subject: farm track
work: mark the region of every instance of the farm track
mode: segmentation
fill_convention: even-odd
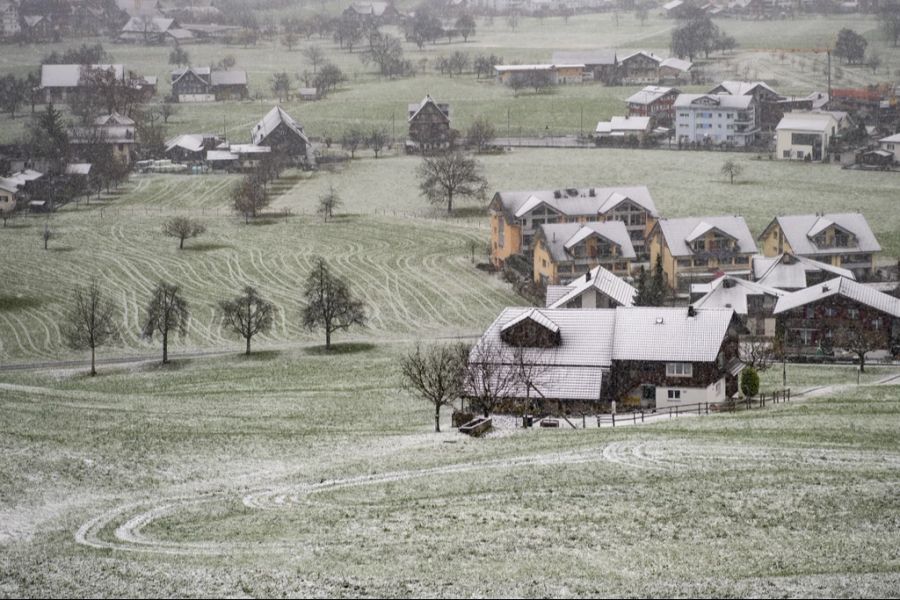
[[[247,492],[232,490],[173,495],[156,500],[124,503],[90,519],[80,526],[74,536],[77,543],[95,549],[191,556],[210,556],[248,553],[264,555],[281,552],[295,542],[242,542],[182,541],[156,538],[147,531],[153,524],[200,506],[233,502],[239,498],[242,505],[252,511],[303,511],[316,494],[329,493],[328,505],[338,511],[341,505],[340,492],[349,489],[447,477],[457,477],[483,471],[508,471],[516,469],[559,468],[592,463],[605,464],[612,469],[623,469],[639,477],[683,478],[723,467],[730,471],[758,468],[759,463],[776,464],[787,459],[814,467],[827,461],[831,469],[883,469],[888,471],[900,468],[900,455],[840,449],[802,448],[777,448],[707,444],[683,440],[664,442],[622,441],[576,451],[543,453],[519,457],[478,462],[465,462],[433,467],[364,475],[291,485],[267,484],[262,476]]]

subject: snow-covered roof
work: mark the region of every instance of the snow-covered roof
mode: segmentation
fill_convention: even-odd
[[[173,18],[157,17],[131,17],[127,23],[123,27],[121,31],[124,33],[163,33],[169,31],[175,22]]]
[[[763,81],[737,81],[727,80],[722,82],[709,93],[716,93],[715,90],[723,90],[717,93],[724,93],[736,96],[750,95],[758,88],[762,88],[777,96],[778,94],[776,91]]]
[[[134,126],[136,121],[115,111],[109,114],[97,117],[94,121],[94,125],[99,126]]]
[[[230,145],[229,149],[231,153],[240,155],[245,154],[263,154],[271,152],[271,148],[268,146],[252,144],[236,144],[234,145]]]
[[[92,167],[91,163],[71,163],[66,165],[65,172],[66,175],[77,175],[84,176],[89,175]]]
[[[248,81],[246,71],[240,70],[216,70],[211,72],[210,81],[211,85],[215,86],[224,85],[246,85]]]
[[[301,125],[282,109],[278,106],[275,106],[255,125],[251,133],[251,139],[254,144],[259,144],[282,123],[291,131],[303,139],[308,146],[309,141],[304,133]]]
[[[502,326],[500,330],[502,332],[508,331],[520,323],[527,320],[532,321],[553,333],[559,333],[559,326],[555,323],[538,309],[533,309],[523,313],[517,317],[509,321]]]
[[[660,64],[660,67],[666,67],[678,70],[684,72],[688,71],[693,67],[693,63],[689,61],[673,57],[664,59]]]
[[[755,282],[753,282],[726,274],[714,280],[708,284],[709,290],[704,296],[693,303],[694,309],[707,308],[730,308],[740,315],[748,315],[748,310],[747,296],[769,295],[777,298],[783,296],[788,292]]]
[[[183,134],[170,139],[166,143],[165,151],[168,152],[177,147],[192,152],[201,152],[204,148],[204,140],[206,136],[199,134]]]
[[[653,218],[658,216],[655,204],[646,186],[631,186],[627,187],[579,188],[553,190],[511,191],[496,192],[495,197],[509,218],[521,218],[538,206],[545,205],[564,215],[571,216],[589,216],[604,214],[626,200],[632,201],[635,205],[644,208]]]
[[[383,15],[390,5],[390,3],[384,2],[357,2],[351,4],[348,9],[360,15],[378,17]]]
[[[599,122],[595,131],[597,133],[633,132],[642,132],[647,131],[650,126],[651,117],[643,116],[614,116],[607,122]]]
[[[784,130],[817,132],[827,132],[838,123],[829,113],[808,113],[792,112],[785,114],[776,127],[777,131]]]
[[[778,314],[837,295],[841,296],[895,317],[900,318],[900,299],[894,297],[879,291],[873,288],[843,277],[838,277],[786,295],[779,299],[774,312]]]
[[[711,309],[695,310],[692,317],[688,307],[638,307],[624,308],[620,307],[615,309],[616,314],[614,335],[613,360],[684,362],[714,362],[725,338],[734,313],[733,309]]]
[[[754,256],[751,261],[753,276],[756,281],[767,286],[780,289],[795,290],[807,287],[807,274],[814,272],[825,272],[855,280],[855,276],[850,270],[801,256],[786,253],[774,257]]]
[[[506,72],[527,71],[551,71],[563,68],[585,68],[584,64],[576,64],[532,64],[510,65],[495,65],[494,68],[498,73]]]
[[[233,161],[238,159],[240,157],[238,155],[229,151],[221,150],[207,150],[206,161]]]
[[[883,138],[880,139],[879,142],[884,143],[900,143],[900,133],[899,133]]]
[[[567,304],[587,291],[593,289],[615,301],[619,305],[632,307],[637,290],[621,278],[599,265],[593,269],[583,277],[579,278],[565,286],[549,286],[561,288],[560,293],[552,302],[548,302],[548,308],[565,308]],[[550,291],[548,286],[548,301]]]
[[[776,224],[780,227],[786,240],[795,255],[825,255],[846,253],[848,250],[856,252],[877,252],[882,249],[862,213],[824,213],[822,214],[792,215],[776,217],[761,235],[765,236],[771,227]],[[852,234],[856,239],[857,245],[853,247],[828,247],[818,248],[812,238],[832,225]]]
[[[621,62],[624,63],[635,57],[641,56],[641,55],[654,61],[658,63],[661,63],[663,59],[650,52],[640,50],[627,55],[621,59]]]
[[[739,96],[724,94],[679,94],[676,99],[674,105],[679,108],[692,108],[694,107],[703,108],[707,107],[706,102],[711,102],[716,106],[720,108],[747,109],[753,101],[753,96]]]
[[[408,105],[408,115],[409,113],[408,121],[411,121],[416,118],[421,111],[429,104],[433,104],[443,116],[449,121],[449,104],[437,104],[430,95],[426,94],[425,98],[419,103],[412,103]]]
[[[743,217],[739,216],[709,216],[705,217],[692,217],[671,219],[661,218],[656,225],[660,229],[672,255],[677,257],[694,255],[689,245],[690,241],[711,230],[715,229],[735,239],[737,245],[736,252],[742,254],[758,252],[752,235]]]
[[[597,65],[612,65],[616,63],[617,59],[615,50],[599,49],[590,51],[558,51],[553,53],[551,61],[555,64],[570,64]]]
[[[678,93],[677,88],[658,86],[646,86],[640,91],[627,98],[626,102],[633,104],[648,105],[662,98],[672,92]]]
[[[540,234],[551,257],[557,262],[572,260],[571,250],[576,246],[591,237],[599,237],[619,247],[618,257],[625,259],[635,259],[636,255],[630,236],[624,223],[620,221],[609,221],[605,222],[571,223],[544,224],[540,226]]]

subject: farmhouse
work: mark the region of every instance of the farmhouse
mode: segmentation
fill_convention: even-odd
[[[631,264],[636,257],[628,232],[621,221],[569,223],[545,224],[540,226],[535,235],[533,258],[533,272],[534,280],[542,285],[567,283],[598,266],[602,266],[616,274],[626,275],[630,273]]]
[[[267,113],[265,117],[252,128],[251,135],[252,145],[269,147],[273,153],[290,158],[300,163],[309,164],[312,160],[311,154],[312,150],[309,140],[305,134],[302,126],[281,108],[276,106]]]
[[[643,51],[638,51],[621,59],[618,71],[618,78],[621,83],[627,85],[650,84],[658,84],[660,77],[660,65],[663,59],[651,53]]]
[[[219,137],[213,134],[183,134],[167,140],[165,144],[165,157],[176,163],[199,163],[203,161],[208,151],[217,147],[221,140]]]
[[[785,114],[776,127],[776,158],[784,160],[798,160],[819,161],[828,156],[829,149],[834,139],[838,134],[838,123],[834,116],[826,112],[793,112]]]
[[[657,126],[671,127],[675,120],[674,103],[680,92],[676,87],[647,86],[627,99],[628,116],[640,116],[653,117]]]
[[[98,64],[90,65],[63,64],[59,65],[41,65],[41,82],[40,87],[46,103],[55,102],[65,102],[68,96],[82,88],[85,82],[83,76],[92,71],[108,71],[118,80],[124,80],[125,76],[124,66],[120,64],[108,64],[104,65]]]
[[[524,65],[495,65],[494,69],[497,74],[497,78],[500,83],[511,86],[520,85],[527,87],[540,87],[571,83],[579,83],[583,82],[584,64],[528,64]]]
[[[179,24],[175,19],[163,17],[141,16],[136,16],[129,19],[120,32],[119,39],[125,42],[152,44],[172,43],[176,44],[190,42],[194,39],[193,33],[186,29],[181,28]]]
[[[881,248],[864,216],[859,213],[824,213],[818,214],[778,216],[767,226],[759,237],[764,255],[771,257],[787,252],[800,257],[813,258],[834,266],[850,270],[859,278],[871,275],[874,271],[874,256]]]
[[[722,402],[737,391],[737,376],[743,366],[737,359],[737,336],[743,329],[732,310],[655,307],[620,307],[613,309],[574,310],[568,309],[505,308],[476,344],[469,355],[469,364],[488,379],[467,383],[466,395],[477,399],[482,387],[506,385],[502,395],[512,400],[504,409],[518,410],[525,401],[535,403],[539,412],[563,413],[580,410],[597,410],[613,400],[650,409],[704,402]],[[515,368],[525,377],[516,377]]]
[[[679,58],[671,57],[660,61],[659,66],[658,79],[660,83],[677,83],[690,81],[693,63]]]
[[[615,50],[597,50],[593,51],[562,51],[554,52],[552,56],[552,64],[585,65],[582,74],[583,81],[594,81],[612,84],[617,81],[618,61]]]
[[[448,104],[437,104],[430,95],[426,95],[422,102],[408,104],[409,139],[420,149],[432,149],[442,147],[450,143],[450,108]]]
[[[837,276],[855,280],[855,276],[852,271],[823,262],[786,252],[772,257],[760,255],[754,256],[751,261],[753,280],[766,286],[788,291],[796,291]]]
[[[660,258],[667,283],[673,290],[687,292],[690,288],[690,284],[707,282],[723,274],[730,274],[748,278],[750,271],[750,258],[758,252],[755,243],[743,216],[713,216],[670,219],[660,219],[649,234],[650,260],[653,265]]]
[[[879,140],[879,145],[881,149],[892,153],[894,163],[900,163],[900,133],[889,136]]]
[[[900,345],[900,299],[878,291],[873,288],[842,277],[838,277],[786,295],[779,299],[774,312],[785,333],[785,345],[788,352],[797,356],[830,355],[834,347],[845,347],[855,338],[866,343],[871,350],[884,349],[896,354]]]
[[[376,25],[396,23],[400,18],[400,14],[392,4],[387,2],[354,2],[342,12],[344,18],[364,20],[368,21]]]
[[[652,133],[653,129],[653,118],[648,116],[614,116],[608,121],[599,121],[595,129],[595,135],[597,140],[614,139],[622,140],[627,139],[642,140]]]
[[[756,141],[759,131],[757,124],[757,103],[752,95],[737,96],[718,94],[680,94],[675,100],[676,120],[676,135],[679,143],[724,144],[738,146],[750,146]]]
[[[221,100],[242,100],[248,96],[246,71],[240,70],[214,70],[209,67],[187,67],[171,71],[172,97],[178,102],[191,102]]]
[[[493,264],[500,266],[512,255],[520,254],[531,255],[535,232],[543,224],[617,220],[624,222],[637,257],[646,256],[646,236],[659,216],[649,191],[645,186],[630,187],[591,188],[555,190],[496,192],[489,206],[491,213],[491,259]]]
[[[618,306],[632,306],[638,290],[624,280],[601,266],[597,266],[584,275],[565,285],[547,285],[545,303],[548,308],[614,308]]]
[[[43,177],[43,174],[32,169],[26,169],[12,174],[8,177],[0,177],[0,213],[11,213],[16,209],[20,202],[28,200],[34,192],[35,183]]]
[[[692,297],[699,295],[700,297],[691,303],[696,309],[719,308],[734,310],[752,336],[774,338],[776,331],[774,311],[777,300],[789,292],[730,275],[723,275],[706,284],[693,284],[692,289]]]
[[[91,126],[85,127],[75,127],[70,130],[70,139],[78,155],[79,147],[84,148],[97,143],[108,145],[111,150],[113,159],[128,166],[132,161],[136,141],[136,134],[135,121],[116,112],[98,117],[94,120]]]

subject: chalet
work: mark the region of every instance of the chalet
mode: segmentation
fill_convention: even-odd
[[[626,228],[637,256],[642,257],[646,255],[646,237],[659,216],[649,191],[645,186],[630,187],[592,188],[556,190],[496,192],[489,206],[491,213],[491,258],[494,265],[501,266],[510,256],[518,254],[532,255],[534,234],[541,225],[556,223],[580,223],[617,220],[622,221]]]
[[[419,149],[431,149],[443,147],[449,144],[451,139],[450,128],[450,108],[448,104],[440,104],[434,101],[429,94],[421,102],[408,104],[409,139]]]
[[[785,252],[781,254],[771,257],[760,255],[755,256],[751,259],[752,273],[752,279],[760,284],[787,291],[796,291],[838,276],[853,280],[856,279],[852,271],[823,262]]]
[[[767,226],[759,237],[764,255],[771,257],[787,252],[797,256],[815,259],[839,267],[850,270],[859,278],[871,275],[874,271],[874,255],[882,249],[864,217],[861,213],[824,213],[818,214],[778,216]]]
[[[124,42],[152,44],[172,43],[176,44],[190,42],[195,38],[190,31],[183,29],[175,19],[163,17],[138,16],[130,18],[120,31],[119,39]]]
[[[50,18],[43,15],[26,15],[21,18],[20,24],[21,26],[21,35],[30,42],[42,42],[58,40],[61,34],[59,29]]]
[[[576,65],[583,64],[582,79],[586,81],[594,81],[612,85],[617,81],[618,61],[615,50],[597,50],[595,51],[576,51],[554,52],[552,56],[552,63],[559,65]]]
[[[766,131],[771,131],[777,124],[782,116],[782,109],[779,102],[785,99],[764,82],[760,81],[753,82],[725,80],[707,92],[715,95],[748,96],[753,97],[757,109],[754,123],[756,127]]]
[[[692,305],[695,309],[706,309],[710,308],[733,309],[752,336],[772,338],[776,335],[776,325],[774,310],[777,300],[789,292],[762,284],[730,275],[723,275],[708,283],[694,284],[691,291]]]
[[[82,153],[80,149],[96,143],[101,143],[110,146],[113,159],[127,165],[132,162],[136,143],[136,132],[135,121],[118,113],[114,113],[96,118],[89,127],[75,127],[70,130],[70,141],[74,148],[77,155]]]
[[[20,17],[18,3],[12,0],[0,2],[0,38],[9,38],[17,35],[21,32]]]
[[[632,306],[638,290],[621,278],[601,266],[597,266],[587,273],[566,285],[548,285],[546,291],[546,307],[551,308],[614,308],[618,306]]]
[[[777,102],[783,112],[810,110],[823,110],[827,105],[829,101],[829,96],[827,92],[812,92],[805,96],[787,96]]]
[[[246,71],[240,70],[214,70],[209,67],[187,67],[171,71],[172,97],[178,102],[198,102],[218,100],[244,100],[248,95]]]
[[[569,309],[505,308],[484,334],[469,354],[469,366],[491,379],[474,378],[466,384],[466,395],[476,401],[484,388],[506,384],[502,395],[510,399],[500,410],[520,410],[523,402],[535,404],[537,412],[565,414],[571,411],[604,409],[612,401],[654,409],[698,403],[719,403],[736,393],[738,376],[742,367],[738,359],[737,334],[743,330],[732,310],[621,306],[614,309],[573,310]],[[527,382],[514,372],[528,373]]]
[[[675,123],[675,114],[674,103],[680,92],[676,87],[647,86],[627,99],[628,116],[640,116],[653,117],[657,126],[669,127]]]
[[[621,59],[618,71],[618,78],[621,83],[627,85],[651,84],[655,85],[659,83],[660,79],[660,65],[663,59],[651,53],[643,51],[638,51]]]
[[[893,162],[900,163],[900,133],[886,137],[879,140],[880,149],[891,152],[893,156]]]
[[[12,174],[7,177],[0,177],[0,213],[11,213],[19,206],[30,198],[35,190],[36,183],[43,178],[43,174],[32,169],[25,169]]]
[[[302,126],[282,109],[276,106],[267,113],[251,130],[251,140],[253,145],[270,147],[273,153],[289,158],[299,163],[308,164],[312,161],[312,148]]]
[[[873,288],[842,277],[838,277],[780,297],[774,312],[785,334],[784,344],[789,354],[799,356],[815,356],[830,355],[835,347],[842,347],[846,338],[866,338],[870,349],[884,349],[896,354],[900,343],[900,300]]]
[[[679,58],[671,57],[663,60],[659,63],[658,80],[661,83],[675,83],[690,82],[691,79],[693,63]]]
[[[84,77],[91,71],[108,71],[113,74],[116,79],[125,81],[125,70],[122,64],[99,64],[89,65],[63,64],[53,65],[47,64],[41,66],[41,79],[40,88],[44,96],[44,101],[48,103],[53,102],[65,102],[70,95],[80,90],[84,84]]]
[[[625,140],[632,139],[635,141],[642,141],[653,132],[654,121],[652,116],[614,116],[608,121],[599,121],[595,129],[595,138],[599,144],[601,140]]]
[[[518,84],[526,86],[534,86],[537,82],[548,85],[552,85],[583,82],[585,65],[581,64],[527,64],[523,65],[495,65],[494,69],[497,75],[497,80],[502,84],[512,86]]]
[[[624,223],[620,221],[569,223],[545,224],[540,226],[535,235],[533,258],[533,274],[535,282],[545,285],[567,283],[576,278],[581,277],[595,267],[601,266],[617,275],[628,275],[636,255]]]
[[[667,283],[674,291],[689,292],[690,284],[708,282],[722,274],[729,274],[750,277],[750,258],[758,252],[755,243],[743,216],[713,216],[670,219],[660,219],[649,234],[650,260],[653,265],[660,258]]]
[[[354,2],[342,12],[344,18],[353,19],[365,20],[377,25],[397,23],[400,19],[400,14],[391,2]]]
[[[737,96],[718,94],[680,94],[675,100],[676,122],[676,135],[679,143],[712,144],[740,146],[750,146],[757,140],[759,132],[757,124],[757,103],[752,95]]]
[[[779,122],[776,128],[776,158],[783,160],[795,160],[820,161],[827,157],[831,146],[839,132],[838,123],[834,116],[826,112],[789,112]]]
[[[213,134],[186,134],[177,136],[166,141],[165,146],[165,157],[175,163],[201,163],[206,157],[207,152],[216,148],[222,141],[219,137]]]

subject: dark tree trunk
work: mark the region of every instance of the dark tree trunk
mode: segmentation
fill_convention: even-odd
[[[167,364],[168,362],[167,347],[167,331],[166,331],[164,332],[163,333],[163,361],[162,359],[163,364]]]
[[[95,376],[96,374],[95,361],[95,348],[91,346],[91,370],[90,374],[91,376]]]
[[[247,336],[246,339],[246,350],[245,354],[250,356],[251,352],[251,336]]]
[[[182,237],[181,239],[180,237],[180,244],[179,248],[180,250],[183,249],[184,239],[186,239]]]
[[[330,328],[326,325],[326,350],[330,349],[331,339],[331,332]]]
[[[440,431],[440,404],[436,405],[435,416],[435,432],[439,433]]]

